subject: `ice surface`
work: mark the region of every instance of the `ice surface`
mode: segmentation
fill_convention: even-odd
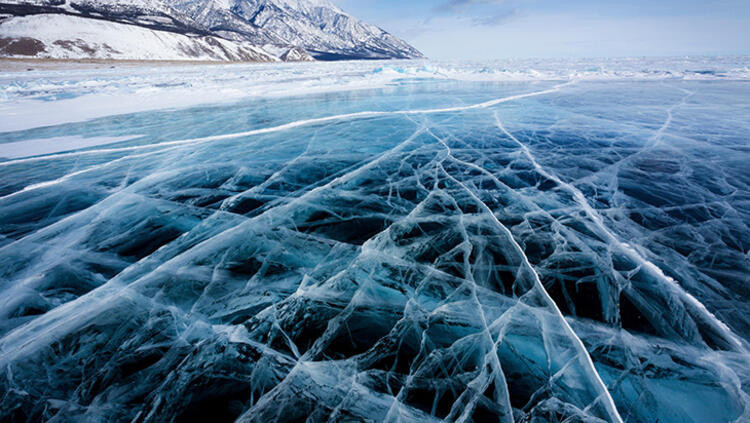
[[[0,135],[0,155],[23,144],[53,146],[56,140],[81,139],[82,143],[0,161],[0,414],[7,421],[233,421],[718,422],[747,421],[750,377],[750,227],[750,108],[745,59],[722,59],[696,81],[690,73],[709,69],[700,60],[602,63],[569,62],[554,75],[539,62],[526,80],[495,65],[398,64],[362,63],[221,67],[32,73],[16,79],[4,74],[2,108],[18,113]],[[130,109],[103,108],[104,100],[140,94],[168,99]],[[237,90],[228,100],[216,95],[178,105],[190,90],[205,93]],[[50,121],[23,121],[34,105],[54,113]],[[88,104],[94,115],[71,113],[72,104]],[[583,76],[597,65],[608,78]]]
[[[83,148],[123,142],[138,136],[112,137],[102,137],[84,138],[77,136],[68,137],[64,136],[62,137],[47,138],[36,140],[28,140],[3,143],[1,153],[3,158],[10,159],[18,159],[26,157],[45,155],[66,151],[83,149]]]

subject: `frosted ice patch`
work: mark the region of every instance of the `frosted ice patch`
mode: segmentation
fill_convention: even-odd
[[[132,136],[109,137],[99,137],[87,138],[79,136],[65,136],[49,138],[29,140],[5,143],[0,143],[0,157],[10,159],[15,159],[43,155],[88,148],[97,146],[117,143],[130,140],[138,137],[141,135],[130,135]]]

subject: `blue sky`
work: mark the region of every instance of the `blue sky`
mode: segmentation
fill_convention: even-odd
[[[332,0],[339,6],[355,16],[379,26],[408,41],[432,59],[485,59],[519,57],[578,57],[724,55],[750,54],[750,0],[697,1],[693,0],[635,0],[629,1],[595,0]]]

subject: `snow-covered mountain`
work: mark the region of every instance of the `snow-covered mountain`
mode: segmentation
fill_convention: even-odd
[[[265,54],[279,60],[400,59],[421,58],[421,53],[406,43],[374,25],[366,24],[325,0],[0,0],[0,56],[32,55],[38,57],[83,58],[133,58],[131,52],[136,55],[140,42],[132,38],[133,33],[149,39],[148,48],[157,48],[161,40],[168,39],[162,59],[183,58],[214,60],[267,60]],[[114,39],[129,54],[118,54],[103,47],[99,31],[104,31],[110,40]],[[71,15],[85,20],[86,24],[71,22]],[[44,29],[36,38],[38,28]],[[115,52],[119,50],[108,44]]]
[[[75,59],[155,60],[241,61],[270,62],[281,60],[280,58],[248,42],[235,42],[212,36],[192,36],[171,32],[154,30],[138,26],[102,20],[59,14],[41,14],[28,16],[19,16],[8,19],[0,27],[3,36],[0,40],[0,55],[16,57],[21,56],[32,56],[36,58]]]

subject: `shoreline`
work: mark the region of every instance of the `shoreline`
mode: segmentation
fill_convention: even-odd
[[[303,63],[312,64],[363,62],[389,62],[408,61],[417,62],[424,59],[386,59],[382,58],[364,59],[338,60],[290,61],[230,61],[208,60],[130,59],[102,59],[90,58],[72,59],[64,58],[4,57],[0,56],[0,72],[22,72],[38,70],[86,70],[149,67],[210,66],[218,66],[235,65],[239,66],[256,65],[265,65],[274,64],[278,65],[299,64]]]
[[[65,59],[43,58],[16,58],[0,57],[0,72],[23,72],[39,70],[70,70],[109,69],[150,66],[158,67],[179,66],[208,65],[240,65],[267,64],[270,62],[240,61],[213,61],[191,60],[141,60],[129,59],[125,60],[111,59]]]

